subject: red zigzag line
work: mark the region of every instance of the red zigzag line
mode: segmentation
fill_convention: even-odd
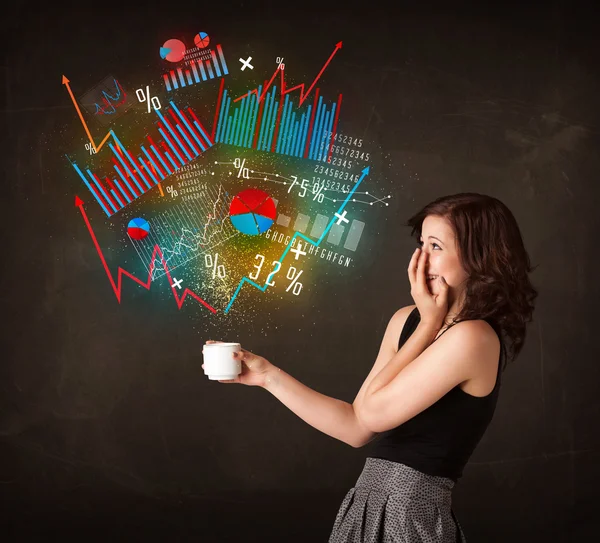
[[[187,288],[186,288],[180,298],[172,283],[172,278],[159,245],[155,245],[152,256],[152,262],[146,283],[119,266],[118,270],[117,285],[115,285],[114,278],[110,272],[107,264],[83,206],[83,202],[76,196],[76,205],[80,210],[110,282],[116,297],[119,303],[121,302],[122,286],[122,277],[125,275],[148,290],[150,290],[152,273],[154,269],[155,256],[159,253],[161,262],[169,281],[173,295],[180,310],[188,294],[212,312],[216,314],[216,309],[209,304],[195,293]]]

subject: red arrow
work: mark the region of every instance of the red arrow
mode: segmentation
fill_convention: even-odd
[[[258,90],[254,89],[235,99],[234,103],[252,94],[257,94],[259,104],[263,99],[274,80],[278,72],[281,72],[281,94],[282,98],[286,94],[300,88],[300,94],[299,107],[305,101],[328,65],[336,54],[338,50],[342,48],[342,40],[336,44],[335,48],[328,59],[323,66],[311,85],[308,90],[304,94],[304,83],[298,85],[287,90],[286,88],[284,77],[284,70],[278,67],[269,81],[263,90],[260,96],[258,96]]]
[[[159,246],[155,244],[151,262],[152,261],[147,280],[145,283],[140,280],[127,271],[120,267],[118,270],[117,285],[109,270],[106,261],[102,252],[83,206],[83,202],[77,195],[75,198],[75,206],[79,208],[108,277],[118,302],[120,303],[122,290],[122,276],[125,275],[148,290],[150,289],[153,269],[156,255],[160,254],[160,259],[171,286],[172,293],[180,310],[188,294],[212,312],[216,314],[216,309],[214,308],[192,291],[186,288],[180,298],[175,288],[167,265],[164,260],[162,252]]]
[[[343,48],[342,47],[342,40],[336,44],[336,46],[334,50],[311,85],[304,95],[301,90],[301,96],[299,106],[301,106],[308,96],[318,80],[339,49]],[[291,88],[286,92],[290,92],[298,87]]]

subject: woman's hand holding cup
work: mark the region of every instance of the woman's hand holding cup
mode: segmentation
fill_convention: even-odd
[[[234,360],[240,361],[241,365],[241,373],[233,379],[217,379],[222,383],[237,383],[252,386],[264,386],[266,381],[267,376],[275,367],[269,361],[262,357],[254,354],[240,347],[238,351],[230,353]],[[208,340],[205,345],[221,344],[224,342]],[[205,364],[202,364],[202,368],[205,369]]]

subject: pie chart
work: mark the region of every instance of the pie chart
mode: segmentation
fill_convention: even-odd
[[[183,42],[177,39],[168,39],[163,45],[160,49],[160,57],[170,62],[177,62],[181,61],[184,57],[185,52],[186,48]]]
[[[264,191],[254,188],[250,188],[242,191],[235,196],[231,203],[229,212],[231,221],[233,225],[239,232],[249,235],[258,235],[268,230],[274,222],[276,215],[276,208],[273,199]]]
[[[205,48],[209,46],[210,40],[209,36],[204,32],[199,32],[194,38],[195,45],[199,48]]]
[[[149,233],[150,228],[149,224],[145,219],[141,218],[133,218],[129,223],[127,228],[127,232],[129,236],[133,239],[138,240],[144,239]]]

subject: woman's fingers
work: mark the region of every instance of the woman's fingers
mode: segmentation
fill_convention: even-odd
[[[243,361],[247,361],[256,355],[254,355],[254,354],[249,351],[242,348],[241,349],[241,350],[237,352],[237,358]]]
[[[425,264],[427,257],[427,251],[421,251],[421,255],[419,257],[417,265],[416,275],[417,279],[417,283],[421,288],[425,290],[426,288]]]
[[[239,378],[235,378],[237,379],[229,380],[218,380],[218,382],[223,383],[238,383],[240,382]]]
[[[410,282],[412,287],[416,283],[417,269],[421,251],[420,252],[420,248],[417,247],[413,254],[409,263],[408,272]]]

